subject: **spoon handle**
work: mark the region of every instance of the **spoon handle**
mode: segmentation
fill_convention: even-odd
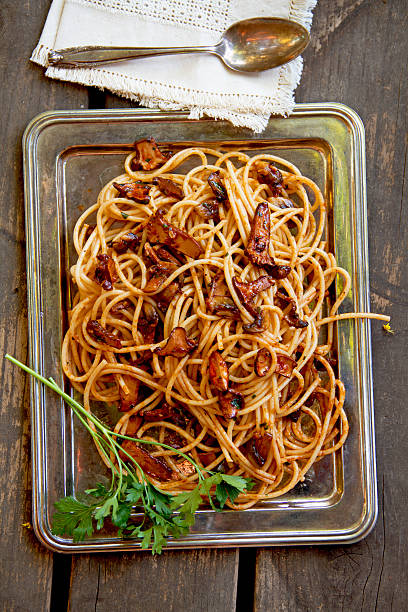
[[[149,48],[143,47],[139,48],[133,47],[128,48],[116,47],[90,46],[76,47],[50,52],[48,58],[49,64],[61,67],[91,67],[106,63],[124,61],[136,58],[170,54],[206,52],[211,53],[215,53],[215,48],[199,46],[191,47],[165,47]]]

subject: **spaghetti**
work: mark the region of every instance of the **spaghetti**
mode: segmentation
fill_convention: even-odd
[[[189,454],[202,468],[253,478],[256,488],[241,495],[231,507],[240,510],[291,491],[315,462],[338,450],[347,439],[348,423],[344,408],[345,388],[337,374],[333,350],[334,324],[338,319],[368,317],[389,321],[387,316],[364,313],[338,314],[338,309],[351,289],[349,273],[338,266],[325,238],[326,207],[319,187],[288,161],[269,154],[256,155],[198,147],[186,148],[168,157],[152,139],[137,142],[125,161],[125,172],[104,186],[96,203],[81,215],[74,229],[74,243],[78,258],[71,270],[76,291],[62,350],[63,370],[76,390],[83,394],[85,407],[89,412],[93,401],[118,405],[121,414],[114,431],[141,439],[158,440],[174,448],[155,450],[126,440],[122,446],[137,460],[154,485],[172,493],[194,488],[198,475],[187,461],[180,461],[179,451]],[[340,296],[331,300],[336,277],[343,279]]]

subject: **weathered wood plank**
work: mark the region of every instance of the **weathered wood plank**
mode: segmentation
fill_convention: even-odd
[[[407,6],[405,0],[371,1],[357,0],[338,0],[331,2],[321,2],[316,6],[311,47],[307,50],[304,74],[297,95],[297,101],[341,101],[358,111],[366,126],[367,142],[367,172],[372,310],[391,313],[395,335],[386,335],[380,324],[373,323],[372,329],[378,477],[380,510],[377,526],[365,540],[352,546],[324,548],[265,549],[258,552],[255,603],[255,611],[268,610],[298,612],[320,610],[376,610],[405,609],[408,598],[406,544],[408,536],[406,517],[407,497],[405,478],[408,462],[404,441],[408,432],[406,358],[408,289],[407,238],[407,203],[405,177],[407,146]]]
[[[2,74],[2,85],[0,89],[1,126],[0,169],[0,205],[1,209],[0,232],[2,244],[2,264],[0,268],[0,356],[8,352],[25,361],[27,357],[27,315],[25,273],[23,188],[21,154],[21,137],[26,124],[35,114],[48,108],[76,107],[87,101],[87,92],[77,87],[45,80],[41,69],[29,63],[29,58],[39,36],[49,5],[49,0],[27,0],[23,2],[2,1],[0,8],[1,37],[0,52],[0,67]],[[48,610],[51,590],[52,568],[52,555],[38,543],[33,533],[21,525],[31,521],[31,491],[28,380],[2,359],[0,397],[0,579],[0,609],[8,612]]]
[[[80,612],[93,609],[97,612],[110,612],[119,605],[121,612],[133,612],[141,610],[152,612],[192,612],[207,612],[211,610],[215,612],[236,612],[236,586],[238,567],[238,549],[229,550],[199,550],[188,552],[176,552],[164,553],[158,557],[152,557],[150,553],[142,553],[83,557],[74,557],[69,604],[70,612]]]

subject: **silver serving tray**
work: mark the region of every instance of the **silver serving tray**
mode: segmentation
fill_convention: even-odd
[[[352,291],[342,306],[342,310],[368,311],[369,303],[364,128],[356,113],[343,104],[298,104],[290,118],[272,118],[263,134],[257,135],[245,129],[237,129],[226,122],[204,119],[191,121],[185,113],[144,110],[95,110],[46,112],[34,118],[25,131],[23,142],[24,151],[30,366],[65,386],[60,365],[60,351],[70,300],[69,267],[73,261],[71,238],[74,224],[83,209],[93,203],[101,187],[122,170],[124,158],[132,142],[147,135],[176,147],[198,143],[233,145],[248,151],[273,151],[298,165],[303,173],[317,181],[325,196],[329,211],[328,236],[340,265],[348,270],[352,279]],[[187,537],[169,541],[168,548],[183,548],[355,542],[369,533],[377,517],[377,501],[374,438],[370,325],[368,321],[343,321],[336,325],[340,375],[347,388],[345,408],[350,421],[350,433],[343,450],[315,465],[307,487],[245,511],[216,513],[210,510],[199,511],[194,529]],[[88,434],[74,421],[70,412],[58,397],[32,379],[31,384],[33,479],[33,526],[40,541],[54,551],[71,553],[139,549],[139,541],[118,538],[113,532],[104,531],[81,543],[51,534],[50,524],[54,501],[65,495],[75,495],[107,475]]]

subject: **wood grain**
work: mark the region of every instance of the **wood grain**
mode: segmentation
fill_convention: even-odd
[[[407,216],[408,208],[405,176],[407,149],[407,3],[403,0],[383,0],[362,1],[338,0],[334,2],[320,2],[315,11],[311,46],[305,55],[305,68],[297,96],[298,101],[337,101],[346,103],[359,113],[366,125],[371,297],[373,311],[390,313],[395,335],[387,335],[380,324],[372,324],[374,389],[376,416],[377,459],[380,509],[378,522],[373,532],[363,541],[351,546],[323,548],[264,549],[258,552],[255,597],[255,609],[294,612],[325,610],[332,612],[343,610],[406,610],[408,600],[406,543],[408,538],[407,515],[408,499],[405,479],[408,463],[405,440],[408,434],[406,355],[408,312]]]
[[[0,2],[0,66],[2,77],[0,92],[1,124],[0,169],[0,230],[2,263],[0,267],[0,346],[1,366],[0,410],[0,609],[7,612],[46,611],[49,606],[52,572],[52,555],[38,543],[32,531],[21,525],[31,521],[30,430],[29,421],[28,381],[2,357],[7,351],[25,362],[27,355],[27,316],[25,271],[23,187],[22,183],[21,138],[27,123],[36,114],[48,108],[75,107],[88,98],[86,91],[74,86],[57,84],[45,79],[40,68],[30,64],[29,58],[39,36],[49,4],[48,0],[32,0],[23,2]]]
[[[109,612],[120,604],[120,612],[160,612],[164,610],[168,612],[236,612],[236,585],[238,569],[238,549],[230,550],[200,550],[188,552],[164,552],[161,557],[152,557],[150,553],[139,553],[135,554],[82,556],[73,559],[69,607],[70,612],[82,612],[86,610],[95,610],[95,612]]]
[[[406,356],[408,298],[406,165],[407,143],[407,0],[320,0],[315,10],[312,42],[305,55],[305,68],[297,96],[298,101],[341,101],[356,109],[366,124],[371,287],[372,309],[390,312],[395,335],[385,335],[380,324],[373,323],[373,346],[380,508],[380,518],[372,534],[359,544],[346,547],[320,547],[259,549],[256,560],[255,611],[269,611],[405,610],[407,606],[407,488],[405,482],[408,464],[405,442],[408,433]],[[0,4],[0,68],[3,76],[0,92],[2,139],[0,154],[0,177],[2,261],[0,268],[0,350],[27,359],[26,304],[23,204],[20,139],[26,123],[37,113],[47,109],[88,107],[88,89],[45,79],[42,70],[27,61],[37,41],[50,4],[49,0],[3,0]],[[152,558],[149,553],[73,557],[69,602],[71,612],[121,610],[128,611],[227,612],[246,609],[236,601],[238,560],[237,549],[163,553],[162,557]],[[0,415],[0,611],[49,611],[53,565],[52,555],[40,546],[31,532],[20,525],[30,520],[31,491],[29,451],[30,441],[27,380],[3,361]],[[134,103],[90,89],[89,107],[133,107]],[[68,589],[69,564],[57,563],[53,584],[55,594],[62,579]],[[253,588],[250,577],[241,572],[238,592]],[[56,594],[53,609],[63,612],[66,607]],[[241,549],[241,561],[250,558],[250,552]]]

